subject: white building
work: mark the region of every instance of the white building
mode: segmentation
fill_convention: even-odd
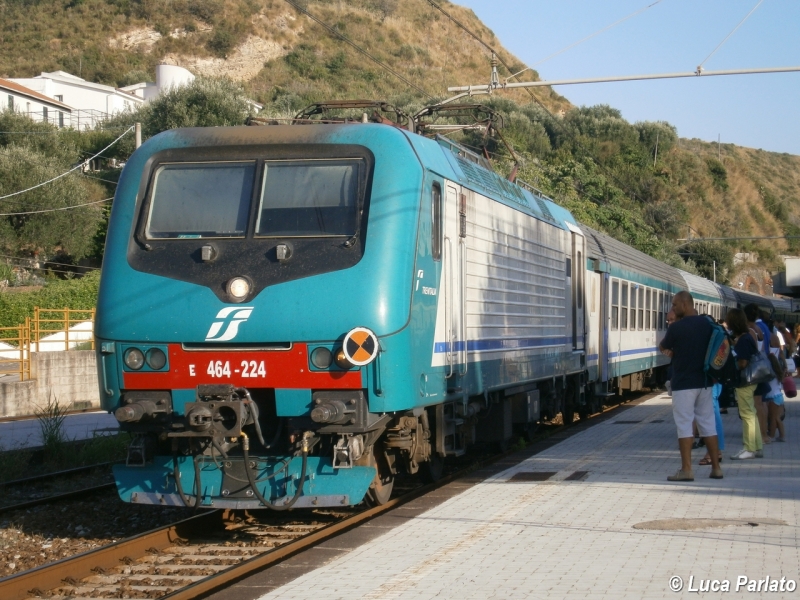
[[[120,88],[120,90],[133,94],[146,101],[152,100],[159,96],[163,91],[189,84],[196,78],[191,72],[184,68],[174,65],[161,64],[156,67],[156,82],[143,82]]]
[[[53,99],[34,90],[19,84],[12,80],[0,79],[0,110],[8,110],[23,114],[35,121],[46,121],[59,127],[68,126],[71,117],[72,108],[60,101]]]
[[[179,66],[162,64],[156,67],[156,82],[143,82],[121,88],[88,82],[81,78],[62,71],[44,72],[34,78],[12,78],[5,81],[10,85],[16,85],[20,90],[28,88],[28,94],[35,94],[40,102],[48,100],[54,106],[62,106],[61,117],[54,121],[51,107],[35,109],[42,121],[41,112],[44,112],[44,118],[57,125],[82,129],[91,129],[114,114],[135,109],[139,106],[158,97],[161,93],[173,88],[189,84],[196,78],[191,72]],[[264,107],[253,101],[248,101],[256,114]],[[34,105],[31,99],[22,101],[22,106]],[[14,108],[21,112],[25,110]]]
[[[117,113],[134,109],[139,105],[144,103],[144,99],[134,94],[107,85],[88,82],[81,78],[62,71],[44,72],[34,78],[13,78],[9,80],[33,90],[44,96],[73,107],[70,122],[64,124],[78,129],[92,128],[98,123]]]
[[[158,97],[161,93],[180,86],[188,85],[195,80],[195,76],[185,68],[175,65],[161,64],[156,67],[156,82],[143,82],[120,88],[123,91],[134,94],[138,97],[148,102]],[[248,103],[255,113],[259,112],[263,109],[263,105],[248,99]]]

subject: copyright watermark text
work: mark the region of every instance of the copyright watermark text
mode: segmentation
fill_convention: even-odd
[[[711,592],[793,592],[797,589],[797,581],[786,577],[774,578],[767,576],[762,579],[752,579],[744,575],[738,576],[735,581],[726,579],[708,579],[696,578],[690,574],[688,581],[684,582],[683,578],[677,575],[670,578],[668,587],[675,592],[692,592],[696,593]]]

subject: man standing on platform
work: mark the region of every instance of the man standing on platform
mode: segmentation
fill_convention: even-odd
[[[719,455],[712,396],[712,382],[708,381],[704,369],[705,356],[712,331],[711,324],[706,317],[698,316],[694,308],[693,298],[688,291],[681,291],[672,299],[672,308],[678,320],[670,325],[659,349],[672,359],[672,376],[671,381],[673,414],[677,429],[682,468],[666,479],[670,481],[694,481],[691,454],[693,439],[693,420],[697,425],[700,436],[704,438],[712,466],[710,478],[722,480],[723,474],[719,464]]]

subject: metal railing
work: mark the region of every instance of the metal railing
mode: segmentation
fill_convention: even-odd
[[[30,321],[29,337],[31,348],[37,352],[41,350],[41,337],[64,332],[63,350],[70,350],[70,343],[77,343],[84,342],[89,344],[89,349],[94,350],[93,328],[96,309],[71,309],[66,307],[62,309],[46,309],[35,307],[33,317]],[[86,337],[86,329],[81,333],[69,330],[72,326],[83,322],[91,322],[91,328],[87,331],[91,334]],[[61,344],[62,340],[48,340],[46,344]]]
[[[31,378],[30,349],[30,318],[28,317],[25,324],[17,327],[4,327],[0,328],[0,340],[17,346],[16,349],[0,351],[0,373],[6,375],[10,373],[15,373],[19,375],[20,381],[24,381]]]
[[[8,375],[14,373],[18,374],[21,382],[31,378],[31,352],[69,350],[71,346],[85,345],[87,350],[95,349],[93,330],[96,309],[46,309],[34,307],[34,317],[26,317],[25,323],[15,327],[0,327],[0,341],[8,344],[13,347],[6,349],[0,348],[0,374]],[[86,327],[79,329],[72,328],[81,323],[89,323]],[[63,332],[63,339],[58,335]]]

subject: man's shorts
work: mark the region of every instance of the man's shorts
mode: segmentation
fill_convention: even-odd
[[[673,414],[677,429],[678,438],[689,438],[694,437],[692,423],[696,421],[700,437],[717,436],[712,397],[712,387],[707,388],[680,390],[673,390],[672,397]]]

